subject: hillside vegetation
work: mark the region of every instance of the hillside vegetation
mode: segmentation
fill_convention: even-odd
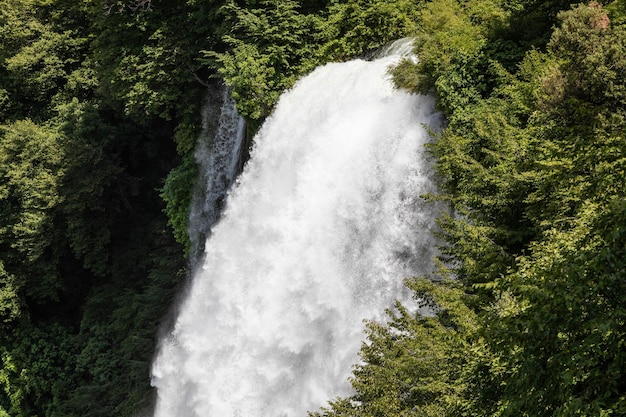
[[[362,56],[399,37],[414,36],[419,63],[404,62],[392,71],[397,87],[434,95],[447,123],[428,149],[437,159],[442,193],[426,198],[448,202],[451,214],[439,219],[443,244],[440,269],[429,276],[406,278],[417,299],[435,314],[415,317],[399,304],[386,323],[371,323],[352,379],[355,395],[336,399],[316,416],[626,416],[626,2],[580,4],[564,0],[431,0],[85,0],[0,0],[0,417],[64,417],[131,416],[149,411],[153,399],[148,373],[160,325],[185,280],[189,247],[186,223],[196,172],[193,153],[201,124],[200,110],[208,89],[226,83],[253,132],[270,113],[281,92],[319,64]]]

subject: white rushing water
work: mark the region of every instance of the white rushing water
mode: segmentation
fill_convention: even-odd
[[[209,236],[211,228],[218,221],[228,190],[234,181],[239,170],[239,164],[245,137],[245,121],[238,113],[229,89],[223,87],[221,93],[216,97],[209,96],[203,110],[203,126],[202,133],[195,152],[195,157],[199,170],[199,187],[194,195],[189,218],[189,235],[191,243],[191,252],[192,266],[200,257],[198,252],[204,250],[204,244],[202,240]]]
[[[435,249],[431,234],[435,213],[419,196],[433,189],[429,165],[425,160],[423,146],[429,139],[422,124],[437,126],[438,120],[431,98],[394,91],[386,70],[400,58],[394,55],[369,62],[360,60],[320,67],[281,97],[279,104],[256,137],[252,156],[229,196],[227,207],[207,243],[203,267],[196,274],[171,334],[162,341],[153,369],[153,384],[159,391],[155,417],[285,417],[306,416],[307,410],[315,410],[337,396],[351,394],[348,379],[364,336],[364,319],[384,320],[384,309],[407,296],[401,282],[404,277],[429,272]]]

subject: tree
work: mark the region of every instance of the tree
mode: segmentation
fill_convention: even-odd
[[[367,53],[374,52],[392,41],[415,34],[417,30],[417,20],[420,4],[412,1],[404,0],[385,1],[377,0],[372,1],[364,0],[335,1],[328,9],[328,16],[320,27],[322,43],[319,53],[322,62],[333,61],[340,61],[362,56]]]
[[[497,281],[502,297],[513,297],[515,308],[505,314],[500,312],[488,322],[488,341],[506,367],[499,375],[502,389],[501,406],[497,415],[560,416],[622,414],[626,412],[624,354],[626,308],[622,296],[624,289],[624,215],[626,211],[623,192],[626,182],[622,174],[626,160],[623,155],[624,131],[624,63],[623,54],[626,37],[622,27],[611,28],[608,18],[600,6],[593,3],[560,14],[561,24],[550,40],[548,52],[554,59],[538,77],[542,80],[537,102],[538,109],[531,121],[540,136],[533,144],[535,159],[533,177],[538,189],[528,197],[528,214],[543,230],[542,238],[529,246],[529,254],[517,259],[518,268]]]
[[[60,135],[53,128],[38,125],[26,119],[3,127],[0,143],[0,209],[2,221],[0,228],[0,245],[2,249],[2,261],[7,272],[15,277],[17,286],[35,300],[56,300],[61,286],[59,278],[59,261],[56,244],[58,240],[57,231],[54,224],[54,210],[62,203],[63,199],[59,192],[64,173],[64,155]]]
[[[211,51],[204,52],[208,62],[218,67],[218,72],[225,82],[232,90],[233,97],[241,114],[249,119],[260,120],[265,118],[276,103],[282,91],[292,86],[300,75],[313,68],[306,61],[313,53],[316,42],[315,38],[317,17],[313,14],[304,14],[300,12],[301,6],[295,1],[262,0],[256,7],[242,7],[233,2],[227,3],[222,10],[230,27],[228,34],[224,36],[224,42],[229,45],[229,50],[223,53]]]
[[[624,349],[626,309],[623,300],[625,266],[623,261],[626,235],[623,227],[626,211],[625,200],[619,199],[603,208],[590,204],[581,212],[572,230],[560,232],[553,229],[543,241],[533,246],[533,255],[520,259],[518,272],[504,278],[501,283],[501,290],[515,295],[517,308],[512,314],[498,314],[488,327],[488,338],[494,350],[507,366],[506,371],[500,374],[503,391],[499,416],[529,416],[620,415],[626,412],[625,389]]]
[[[485,36],[474,55],[462,62],[477,71],[487,61],[493,78],[482,87],[468,70],[467,77],[457,77],[459,65],[454,61],[464,49],[453,42],[454,29],[440,34],[437,28],[428,33],[425,51],[437,54],[439,49],[429,49],[429,42],[450,39],[433,45],[454,50],[442,61],[424,61],[413,75],[407,63],[395,73],[403,83],[436,89],[450,122],[431,148],[438,158],[438,170],[444,177],[444,198],[454,204],[455,215],[442,220],[443,235],[449,245],[442,250],[468,293],[481,293],[477,307],[482,340],[471,345],[478,359],[468,362],[459,383],[467,385],[457,415],[533,416],[616,415],[624,414],[624,339],[623,266],[624,180],[624,60],[624,26],[613,26],[601,6],[593,3],[558,14],[560,22],[543,51],[528,51],[515,72],[493,60],[489,32],[476,32]],[[452,7],[438,12],[434,3],[427,17],[441,16],[442,28],[455,22],[471,34],[465,22],[453,19]],[[447,90],[448,78],[461,80],[471,88]],[[461,97],[447,97],[448,92],[460,93]]]

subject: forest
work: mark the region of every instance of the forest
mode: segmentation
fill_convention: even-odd
[[[0,417],[124,417],[149,415],[154,399],[149,373],[159,334],[189,273],[190,244],[186,224],[196,176],[194,150],[201,127],[200,111],[208,89],[229,85],[251,136],[271,112],[281,93],[320,64],[362,57],[395,39],[412,36],[418,61],[405,60],[391,71],[396,87],[434,96],[447,124],[427,148],[436,160],[441,192],[424,198],[449,205],[449,214],[438,219],[442,244],[438,270],[424,277],[403,277],[417,300],[435,314],[415,315],[399,304],[384,323],[371,322],[351,382],[355,393],[310,414],[316,416],[626,416],[626,1],[580,3],[567,0],[111,0],[0,0]]]

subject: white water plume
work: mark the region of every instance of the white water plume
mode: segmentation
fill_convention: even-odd
[[[384,309],[393,306],[394,300],[408,298],[401,279],[430,271],[435,250],[431,231],[434,217],[433,208],[419,197],[434,188],[423,148],[429,137],[422,124],[435,127],[439,121],[431,98],[394,90],[387,74],[388,67],[398,61],[398,55],[369,62],[360,60],[320,67],[282,96],[278,106],[256,137],[252,156],[229,196],[228,205],[207,243],[203,267],[195,276],[172,333],[161,344],[153,369],[153,384],[159,392],[155,417],[297,417],[319,408],[335,397],[352,393],[348,380],[364,335],[364,319],[384,320]]]

